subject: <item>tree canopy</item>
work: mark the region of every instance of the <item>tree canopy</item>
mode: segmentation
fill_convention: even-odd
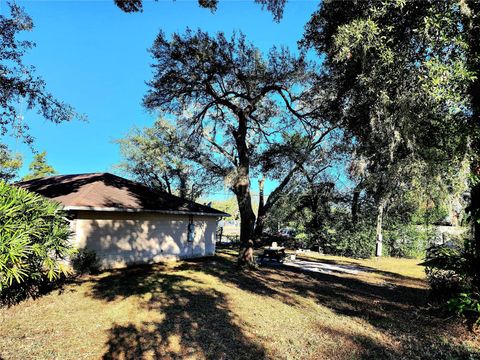
[[[47,120],[57,123],[71,120],[76,117],[81,118],[70,105],[60,101],[47,91],[45,81],[36,74],[34,66],[25,65],[22,59],[28,50],[35,46],[34,42],[27,40],[19,40],[23,33],[33,30],[33,21],[24,11],[21,7],[14,3],[7,3],[10,10],[9,16],[0,14],[0,134],[4,135],[11,131],[13,135],[23,138],[26,142],[31,144],[33,139],[29,131],[29,124],[24,121],[22,109],[29,110],[35,110]]]
[[[284,6],[288,0],[254,0],[255,3],[259,4],[273,14],[275,20],[279,22],[283,15]],[[114,0],[114,3],[123,11],[129,13],[135,12],[139,12],[143,11],[143,0]],[[216,11],[219,1],[220,0],[198,0],[198,5],[203,8],[208,9],[212,11]]]
[[[18,170],[20,169],[23,163],[22,158],[20,154],[15,154],[11,153],[6,145],[0,143],[0,180],[7,182],[9,182],[16,178]]]
[[[146,185],[187,199],[194,200],[198,198],[207,190],[215,186],[219,181],[218,177],[213,177],[194,161],[190,160],[185,152],[183,142],[183,136],[171,123],[164,119],[158,119],[153,126],[142,129],[132,129],[125,138],[117,140],[124,160],[119,166],[120,169]]]
[[[43,152],[35,154],[33,159],[29,166],[29,173],[24,177],[23,177],[22,181],[26,181],[47,176],[51,176],[57,174],[57,173],[53,167],[47,163],[46,157],[47,153],[44,150]]]
[[[150,89],[143,102],[148,109],[169,113],[176,117],[175,124],[182,137],[186,157],[200,165],[211,175],[224,179],[237,198],[241,220],[241,238],[244,243],[252,238],[256,216],[253,211],[250,191],[252,178],[265,176],[277,181],[278,185],[259,210],[257,226],[262,226],[262,219],[277,200],[289,181],[309,163],[321,164],[326,161],[327,150],[332,144],[337,124],[322,115],[315,105],[315,99],[321,95],[311,96],[312,83],[317,76],[312,65],[301,56],[295,56],[285,49],[274,48],[265,56],[241,34],[235,34],[228,40],[222,32],[213,37],[204,32],[187,30],[185,34],[174,34],[169,41],[163,33],[159,34],[152,49],[154,76],[148,83]]]
[[[467,36],[462,30],[462,9],[458,2],[439,2],[435,1],[413,2],[396,1],[382,2],[343,2],[327,1],[322,3],[307,25],[302,45],[316,49],[320,56],[325,56],[324,66],[330,78],[336,85],[335,106],[342,108],[344,115],[344,130],[352,136],[354,167],[362,172],[361,186],[375,196],[378,209],[378,227],[377,236],[381,244],[381,224],[384,210],[392,196],[401,196],[401,191],[410,189],[412,181],[421,175],[436,179],[439,174],[448,177],[453,169],[460,167],[468,153],[469,140],[473,129],[470,121],[471,105],[468,93],[469,82],[474,78],[467,65]]]

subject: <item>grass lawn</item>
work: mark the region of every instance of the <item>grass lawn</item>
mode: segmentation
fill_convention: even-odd
[[[354,260],[346,258],[308,255],[309,260],[356,266],[363,271],[356,275],[341,273],[308,273],[288,268],[264,266],[255,271],[237,272],[235,266],[235,258],[225,249],[214,258],[118,270],[81,278],[75,282],[36,300],[27,301],[11,308],[0,310],[0,359],[54,358],[61,359],[175,359],[260,359],[264,358],[295,359],[475,359],[480,358],[480,340],[457,321],[437,317],[428,308],[427,290],[422,269],[415,260],[391,259]]]

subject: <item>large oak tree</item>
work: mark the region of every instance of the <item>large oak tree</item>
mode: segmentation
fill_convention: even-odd
[[[197,162],[212,175],[223,178],[235,195],[238,203],[241,221],[241,241],[245,248],[254,237],[254,228],[257,223],[257,236],[261,231],[265,217],[291,180],[307,163],[325,161],[325,147],[330,146],[336,125],[319,115],[321,109],[313,106],[315,102],[310,92],[312,83],[316,76],[311,65],[302,57],[293,55],[286,50],[273,48],[266,57],[241,34],[233,35],[229,40],[222,32],[213,37],[204,32],[187,30],[184,35],[174,34],[170,41],[163,33],[159,34],[152,49],[154,77],[147,84],[151,87],[143,102],[148,109],[163,111],[175,116],[175,124],[184,136],[183,146],[190,159]],[[253,178],[264,176],[274,180],[277,186],[259,207],[258,219],[252,207],[251,183]]]

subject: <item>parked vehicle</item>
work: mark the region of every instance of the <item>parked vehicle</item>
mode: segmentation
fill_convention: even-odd
[[[288,228],[283,228],[279,230],[279,232],[275,235],[281,237],[289,238],[296,237],[294,236],[298,233],[297,232],[295,229],[286,227]]]

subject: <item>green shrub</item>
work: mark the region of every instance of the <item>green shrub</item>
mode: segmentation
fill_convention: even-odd
[[[414,225],[403,224],[401,225],[397,225],[385,231],[384,244],[384,248],[386,255],[397,257],[417,258],[425,256],[425,252],[433,235],[432,230]]]
[[[77,274],[94,274],[98,272],[100,267],[99,260],[95,251],[90,250],[86,249],[80,249],[72,258],[72,264],[73,268]]]
[[[362,220],[353,226],[350,221],[337,223],[334,228],[326,231],[322,238],[321,246],[324,252],[328,254],[360,258],[367,258],[375,255],[376,237],[375,227],[370,221]],[[404,257],[410,257],[414,258],[423,257],[430,241],[433,236],[431,229],[424,228],[414,225],[401,224],[393,226],[384,230],[383,251],[383,255],[387,256]]]
[[[427,278],[432,290],[432,298],[445,303],[448,310],[456,314],[467,318],[478,324],[480,321],[480,292],[478,275],[475,268],[476,258],[473,247],[470,241],[466,241],[465,246],[461,247],[441,245],[435,246],[428,249],[426,259],[423,264],[426,268]]]
[[[73,251],[68,239],[70,235],[69,224],[58,205],[38,195],[10,185],[0,181],[0,299],[2,303],[14,302],[29,296],[35,296],[42,292],[47,285],[67,274],[69,269],[65,261]]]
[[[437,245],[428,249],[425,262],[424,262],[427,279],[430,285],[433,295],[438,299],[447,299],[452,295],[460,292],[466,280],[463,274],[465,273],[465,259],[462,258],[460,249],[448,247],[443,245]]]
[[[294,236],[295,247],[303,249],[309,248],[311,245],[310,240],[307,234],[303,232],[300,232]]]
[[[473,320],[474,324],[476,325],[480,324],[480,293],[473,291],[468,292],[462,292],[454,295],[451,299],[447,301],[447,307],[450,312],[454,313],[458,316]]]
[[[326,237],[327,241],[322,244],[323,251],[327,254],[337,255],[358,258],[367,258],[373,256],[375,249],[375,232],[373,227],[369,224],[360,222],[353,228],[349,227],[341,228],[335,231],[330,232]]]

